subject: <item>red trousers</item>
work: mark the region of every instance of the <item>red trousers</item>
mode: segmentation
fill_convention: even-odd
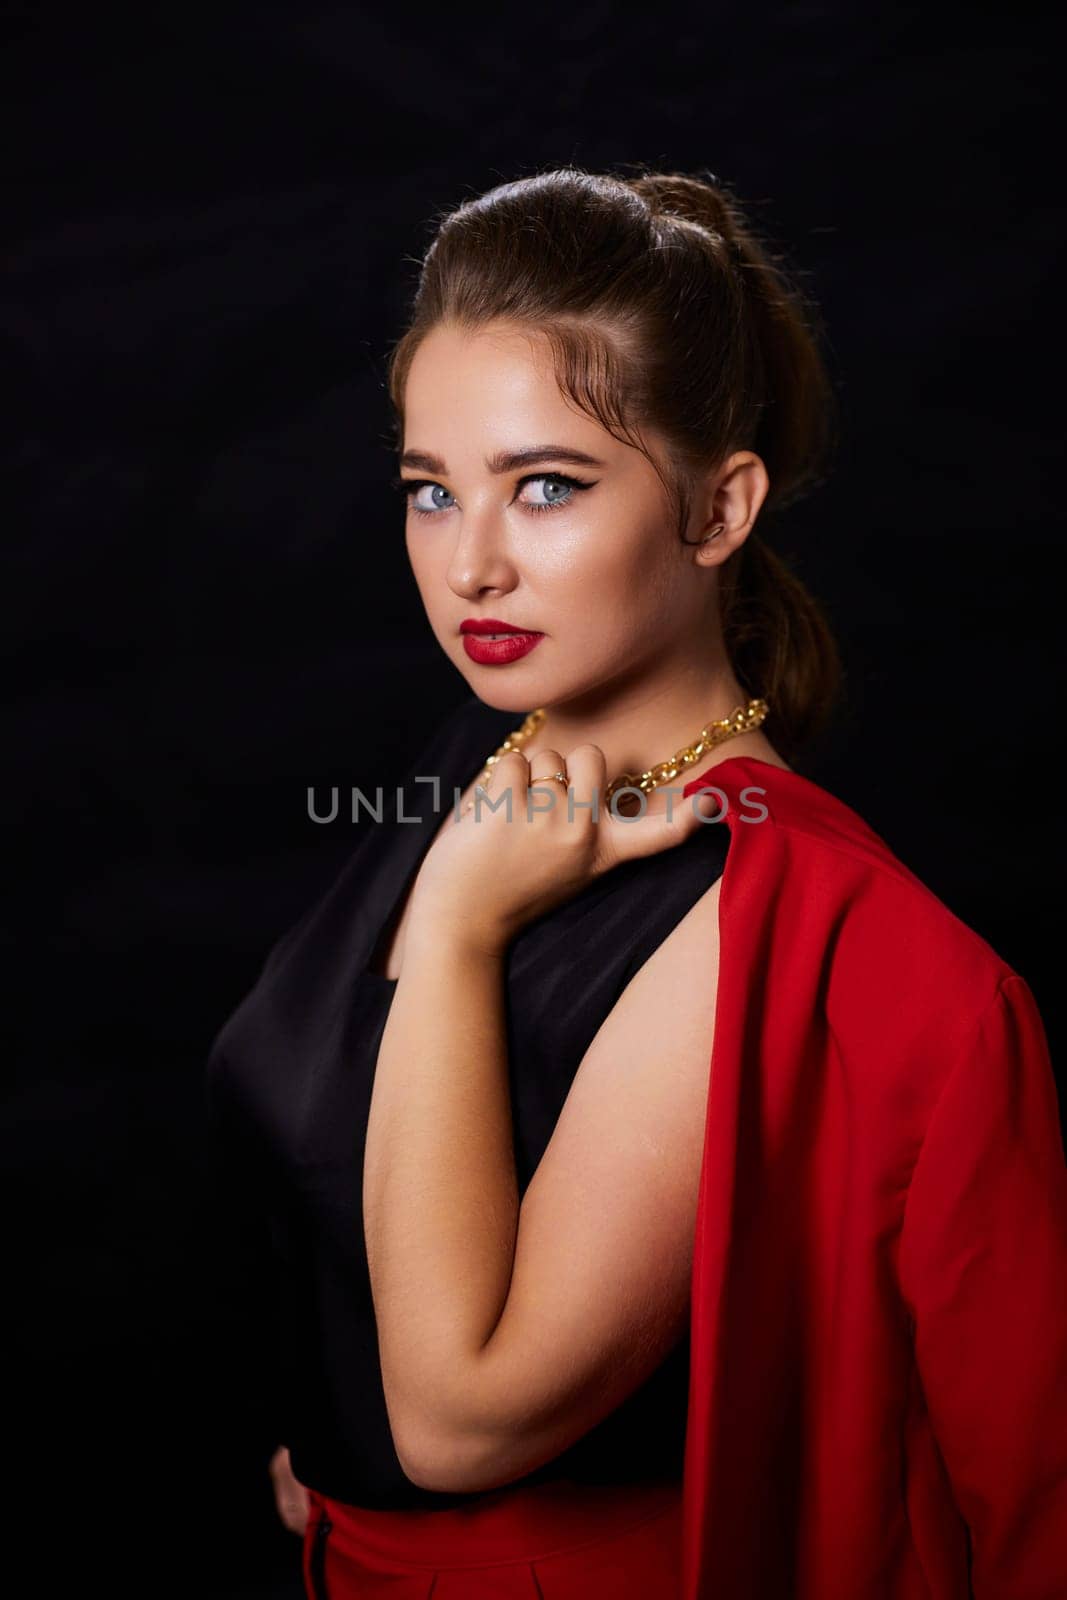
[[[303,1547],[303,1575],[308,1600],[489,1600],[659,1600],[674,1600],[681,1593],[681,1482],[670,1484],[598,1487],[563,1482],[508,1486],[477,1496],[469,1505],[441,1510],[372,1510],[351,1506],[309,1489],[310,1512]]]

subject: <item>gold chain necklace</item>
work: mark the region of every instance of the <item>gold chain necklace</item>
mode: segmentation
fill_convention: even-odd
[[[611,781],[603,799],[605,805],[609,805],[614,794],[623,788],[635,788],[646,794],[675,778],[709,751],[730,738],[757,728],[770,712],[768,702],[760,697],[736,708],[728,717],[706,723],[694,743],[681,749],[669,760],[658,763],[640,774],[623,773]],[[541,725],[546,717],[546,708],[539,708],[528,715],[520,727],[510,734],[487,760],[476,782],[487,789],[494,764],[508,752],[521,749]]]

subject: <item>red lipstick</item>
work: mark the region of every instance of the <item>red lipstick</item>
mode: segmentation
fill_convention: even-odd
[[[533,649],[544,635],[540,632],[519,629],[512,625],[493,618],[467,618],[460,625],[465,651],[471,659],[481,664],[505,664],[523,656]],[[490,634],[505,635],[495,639],[484,637]]]

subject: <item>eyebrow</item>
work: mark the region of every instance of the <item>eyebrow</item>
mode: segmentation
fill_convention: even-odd
[[[550,445],[541,445],[515,451],[501,451],[486,459],[486,466],[492,474],[501,474],[544,461],[553,460],[603,468],[604,462],[584,452],[572,448]],[[449,473],[442,459],[430,453],[416,450],[407,450],[400,457],[400,466],[414,468],[444,475]]]

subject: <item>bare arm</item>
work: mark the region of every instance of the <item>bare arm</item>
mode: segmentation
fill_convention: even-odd
[[[387,1405],[398,1455],[411,1481],[439,1490],[466,1491],[498,1486],[553,1458],[614,1409],[650,1375],[686,1330],[718,965],[718,883],[713,885],[636,974],[584,1055],[556,1128],[519,1208],[514,1167],[503,1010],[503,960],[413,927],[377,1063],[365,1160],[365,1229]]]

